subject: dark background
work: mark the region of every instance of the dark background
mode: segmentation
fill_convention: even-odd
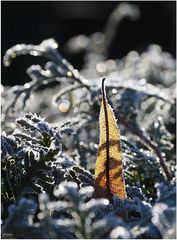
[[[95,32],[102,30],[111,12],[120,1],[112,1],[108,2],[96,1],[68,2],[70,1],[58,2],[54,1],[48,2],[22,2],[1,2],[2,35],[1,44],[3,57],[6,50],[14,45],[19,43],[34,44],[39,44],[42,40],[53,37],[59,44],[59,48],[62,54],[77,68],[81,68],[83,63],[81,56],[73,55],[75,56],[68,55],[63,49],[64,45],[71,36],[78,34],[84,34],[88,35]],[[159,44],[164,51],[169,51],[175,58],[176,50],[176,31],[175,20],[176,12],[176,1],[138,2],[134,1],[130,3],[136,4],[139,8],[141,13],[141,18],[136,21],[132,21],[128,19],[123,20],[120,25],[117,36],[112,45],[109,58],[120,58],[127,54],[130,50],[136,50],[140,52],[146,49],[149,44],[154,43]],[[43,58],[36,58],[29,56],[21,56],[14,60],[10,68],[2,67],[2,84],[9,85],[21,84],[30,80],[25,72],[28,67],[33,64],[44,64]]]

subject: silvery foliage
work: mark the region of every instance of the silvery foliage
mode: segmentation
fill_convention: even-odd
[[[140,13],[136,6],[125,3],[121,3],[113,12],[109,18],[102,33],[94,33],[89,36],[81,35],[75,36],[66,43],[65,49],[72,54],[84,52],[84,64],[81,70],[76,70],[61,54],[54,39],[43,40],[39,45],[19,44],[9,49],[4,56],[4,65],[9,66],[14,58],[21,55],[43,56],[49,60],[44,67],[34,65],[26,70],[32,81],[21,86],[7,87],[2,87],[2,132],[1,136],[2,176],[2,237],[21,238],[73,238],[130,238],[145,238],[149,239],[158,238],[175,238],[175,215],[176,211],[175,164],[174,137],[173,132],[175,120],[175,61],[171,55],[163,51],[160,46],[154,44],[149,46],[146,51],[139,53],[134,50],[121,59],[108,59],[108,54],[118,26],[120,21],[125,17],[136,20],[140,17]],[[105,199],[96,199],[94,191],[94,172],[96,156],[98,148],[98,120],[100,105],[100,80],[101,76],[106,76],[107,97],[114,110],[120,126],[127,199],[121,200],[114,195],[112,203]],[[120,217],[123,209],[127,216],[126,221]]]

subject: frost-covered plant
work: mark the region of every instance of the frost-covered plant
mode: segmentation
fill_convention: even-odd
[[[158,197],[154,206],[144,200],[142,195],[140,193],[141,199],[133,194],[140,192],[134,188],[128,190],[130,198],[123,201],[116,197],[114,199],[113,203],[110,205],[108,200],[104,199],[94,200],[94,189],[90,186],[79,189],[77,184],[73,182],[63,182],[54,189],[55,200],[52,202],[44,192],[39,195],[39,209],[37,209],[37,205],[34,200],[29,200],[22,198],[17,205],[14,204],[9,207],[9,217],[5,220],[2,231],[10,233],[14,238],[25,238],[27,233],[29,237],[42,238],[88,238],[92,239],[105,238],[160,238],[163,236],[175,237],[175,186],[167,186],[163,187],[158,185]],[[118,215],[122,208],[127,211],[128,218],[125,223]],[[161,194],[166,194],[166,198],[162,198]],[[168,202],[169,196],[171,200],[170,207]]]
[[[33,45],[19,44],[9,49],[4,56],[4,65],[9,66],[13,58],[22,55],[42,56],[49,60],[44,67],[38,65],[30,67],[27,72],[32,81],[21,86],[8,87],[4,85],[2,93],[2,132],[1,136],[2,204],[2,238],[9,238],[84,238],[175,238],[176,189],[175,184],[175,151],[174,147],[175,139],[174,131],[175,127],[175,60],[170,54],[163,51],[160,46],[154,44],[149,46],[144,52],[140,53],[133,51],[121,59],[108,59],[108,52],[114,37],[115,29],[121,19],[128,16],[135,21],[140,15],[137,7],[126,3],[121,3],[111,15],[103,31],[89,36],[79,35],[69,40],[65,47],[73,54],[81,51],[85,53],[84,64],[81,70],[75,69],[60,53],[57,49],[57,42],[53,39],[44,40],[40,45]],[[107,77],[107,93],[110,103],[114,108],[120,127],[123,157],[123,164],[127,196],[127,200],[121,200],[116,196],[111,203],[105,199],[96,199],[93,187],[96,156],[98,149],[98,118],[100,107],[100,79],[103,75]],[[120,217],[122,210],[128,215],[126,220]]]
[[[74,166],[76,163],[71,156],[62,153],[62,147],[63,143],[62,139],[64,135],[70,135],[74,133],[74,129],[72,127],[70,122],[67,122],[61,126],[53,128],[43,119],[37,116],[36,114],[28,113],[22,118],[18,118],[16,122],[24,131],[16,130],[10,136],[3,132],[1,138],[2,162],[2,196],[5,203],[14,202],[21,197],[27,194],[37,194],[44,191],[51,192],[56,183],[57,185],[63,178],[65,173],[64,168]]]

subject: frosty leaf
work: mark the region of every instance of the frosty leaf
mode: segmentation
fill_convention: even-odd
[[[95,176],[95,192],[97,198],[103,197],[107,198],[111,201],[113,195],[117,195],[122,199],[126,198],[125,186],[123,177],[122,162],[122,156],[120,144],[120,139],[119,132],[113,112],[110,106],[107,101],[105,93],[104,84],[105,79],[103,79],[102,86],[102,104],[100,112],[100,141],[98,151],[98,156],[96,161]]]

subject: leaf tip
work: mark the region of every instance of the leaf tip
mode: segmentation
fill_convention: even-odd
[[[106,77],[103,77],[102,80],[102,89],[103,99],[106,95],[105,90],[105,83]]]

